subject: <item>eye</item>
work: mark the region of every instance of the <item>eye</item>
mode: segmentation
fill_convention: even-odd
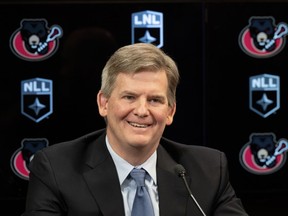
[[[153,104],[164,104],[165,102],[164,98],[158,97],[153,98],[149,99],[149,102]]]
[[[135,96],[131,95],[124,95],[123,98],[127,100],[134,100],[135,98]]]
[[[155,103],[160,103],[160,100],[158,99],[151,99],[150,102]]]

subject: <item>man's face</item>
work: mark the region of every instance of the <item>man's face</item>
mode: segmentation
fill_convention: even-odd
[[[105,98],[101,92],[98,95],[98,99],[97,99],[100,115],[107,118],[107,133],[109,141],[113,148],[118,152],[126,152],[136,148],[139,149],[148,149],[153,150],[157,148],[160,139],[166,126],[172,123],[176,108],[176,105],[169,107],[167,95],[168,83],[166,75],[164,71],[153,72],[149,71],[144,71],[131,75],[120,73],[117,77],[114,90],[113,90],[110,98]]]

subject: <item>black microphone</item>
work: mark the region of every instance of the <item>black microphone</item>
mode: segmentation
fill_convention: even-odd
[[[190,196],[194,202],[195,203],[202,214],[203,216],[207,216],[206,215],[197,201],[193,195],[189,186],[186,179],[186,171],[184,167],[180,164],[177,164],[174,169],[175,169],[176,174],[183,179],[183,180],[188,191]]]

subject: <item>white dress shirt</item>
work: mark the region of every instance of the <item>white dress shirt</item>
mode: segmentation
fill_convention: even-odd
[[[128,179],[127,178],[129,174],[133,168],[142,168],[146,170],[149,175],[145,180],[145,184],[149,193],[152,203],[154,210],[154,215],[159,216],[159,200],[157,187],[156,168],[156,162],[157,156],[156,151],[152,154],[150,158],[145,161],[144,163],[139,166],[135,167],[130,164],[118,155],[112,148],[109,143],[107,136],[106,137],[106,144],[109,151],[115,164],[119,179],[119,182],[121,186],[121,190],[124,202],[125,216],[131,216],[131,213],[134,199],[136,192],[136,187],[137,189],[136,183],[132,178]]]

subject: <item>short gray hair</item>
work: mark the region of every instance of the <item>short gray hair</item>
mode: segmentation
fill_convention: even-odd
[[[168,82],[168,88],[167,92],[168,102],[169,106],[172,106],[176,101],[176,91],[178,83],[180,78],[178,69],[176,64],[174,60],[166,54],[159,48],[152,44],[144,43],[135,43],[137,44],[127,45],[120,48],[113,54],[107,62],[102,72],[101,90],[105,97],[109,98],[113,90],[116,79],[119,73],[131,74],[140,72],[144,70],[156,71],[164,70],[166,74]]]

